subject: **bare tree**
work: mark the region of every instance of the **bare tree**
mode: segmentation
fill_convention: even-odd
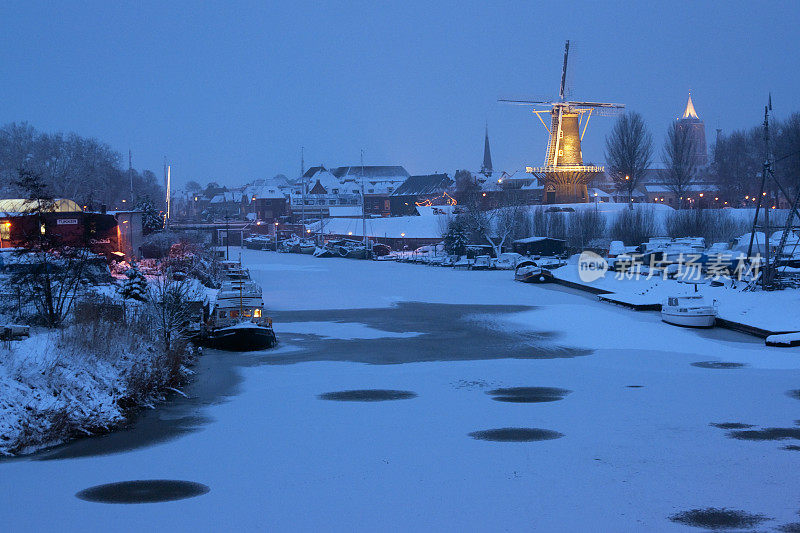
[[[146,196],[158,201],[165,196],[153,173],[146,171],[142,174],[122,168],[122,156],[106,144],[96,139],[83,137],[73,133],[68,134],[39,132],[27,123],[10,123],[0,128],[0,193],[6,196],[24,194],[23,190],[13,184],[19,170],[37,174],[55,197],[71,199],[88,206],[94,204],[120,205],[122,199],[130,200],[132,187],[136,196]]]
[[[726,136],[720,136],[714,146],[712,168],[713,178],[720,191],[721,196],[727,200],[733,206],[740,206],[747,196],[756,195],[759,181],[755,178],[762,169],[763,159],[763,142],[761,138],[762,133],[754,129],[749,130],[738,130]]]
[[[611,133],[606,139],[606,159],[609,175],[619,191],[624,191],[632,203],[633,194],[651,163],[653,151],[652,135],[648,131],[641,115],[635,112],[629,112],[620,116],[615,123]]]
[[[57,327],[71,310],[79,291],[96,279],[96,272],[88,265],[92,254],[88,246],[88,238],[81,243],[66,245],[58,235],[46,230],[45,214],[52,211],[55,203],[40,175],[21,170],[14,186],[27,193],[26,220],[19,221],[21,240],[19,248],[15,255],[19,266],[12,272],[11,285],[17,287],[35,306],[39,315],[48,327]]]
[[[514,238],[527,236],[530,230],[530,219],[527,207],[516,202],[508,201],[503,206],[489,210],[481,210],[476,206],[467,207],[464,217],[467,225],[475,234],[479,235],[491,245],[496,256],[502,253],[503,248],[508,241]]]
[[[186,279],[180,281],[172,279],[170,273],[168,272],[158,278],[150,285],[148,297],[150,315],[154,318],[156,330],[162,343],[166,354],[170,354],[178,348],[178,343],[186,338],[186,332],[191,316],[188,303],[197,299],[196,291],[192,283]]]
[[[689,128],[683,126],[676,121],[670,125],[665,142],[662,155],[662,160],[666,170],[665,180],[666,186],[678,199],[678,206],[681,210],[686,196],[697,176],[696,142]]]

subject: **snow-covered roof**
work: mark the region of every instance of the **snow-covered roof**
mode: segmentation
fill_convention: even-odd
[[[37,201],[28,199],[0,199],[0,212],[11,213],[25,213],[37,208]],[[82,210],[78,204],[72,200],[66,199],[54,199],[50,207],[45,211],[52,212],[80,212]]]
[[[686,187],[686,192],[701,192],[714,191],[718,190],[718,186],[711,184],[693,184]],[[664,193],[672,193],[673,191],[667,185],[653,184],[645,184],[644,187],[647,192]]]
[[[448,217],[432,215],[428,216],[416,216],[377,218],[365,219],[367,237],[402,238],[440,238],[447,224]],[[313,232],[325,234],[346,235],[356,237],[363,237],[362,228],[362,218],[327,218],[310,226]]]
[[[419,196],[435,194],[440,194],[449,188],[454,182],[445,174],[433,174],[431,175],[421,175],[408,177],[392,194],[394,196]]]
[[[332,171],[335,176],[342,179],[361,179],[362,175],[366,180],[385,181],[397,181],[402,182],[409,177],[409,173],[401,166],[349,166],[337,167]]]

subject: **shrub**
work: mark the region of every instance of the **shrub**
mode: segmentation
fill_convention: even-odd
[[[684,237],[703,237],[707,245],[716,242],[727,242],[736,237],[750,231],[750,225],[747,221],[735,219],[728,211],[721,210],[693,209],[691,210],[680,210],[670,213],[666,220],[666,230],[668,235],[673,238]]]
[[[603,215],[593,209],[583,209],[569,215],[568,222],[567,241],[567,245],[572,248],[581,249],[591,246],[593,242],[603,238],[606,230],[606,221]]]
[[[611,239],[623,241],[626,245],[633,246],[641,244],[656,234],[656,226],[654,210],[651,208],[637,208],[635,209],[622,209],[615,219],[610,229]]]

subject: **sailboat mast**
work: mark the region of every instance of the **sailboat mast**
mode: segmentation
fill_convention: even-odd
[[[366,224],[366,206],[364,180],[364,170],[363,155],[364,151],[361,148],[360,154],[361,176],[361,184],[362,206],[362,233],[363,241],[365,246],[367,245]]]
[[[301,147],[301,175],[302,199],[302,215],[303,233],[305,233],[306,215],[306,201],[307,187],[304,168],[304,147]]]

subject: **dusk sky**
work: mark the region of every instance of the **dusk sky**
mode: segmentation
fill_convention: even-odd
[[[509,171],[543,162],[547,133],[527,108],[497,103],[500,96],[557,97],[564,41],[573,41],[570,78],[574,98],[620,103],[643,114],[660,150],[668,123],[682,112],[689,90],[712,145],[716,127],[726,132],[760,123],[769,90],[778,119],[800,109],[799,2],[719,2],[405,2],[388,5],[383,2],[45,2],[13,1],[0,4],[0,123],[26,121],[42,131],[71,131],[100,139],[122,153],[132,150],[134,166],[160,172],[164,155],[171,164],[176,183],[217,181],[228,186],[281,173],[294,177],[300,172],[300,146],[305,146],[306,165],[357,165],[363,148],[366,164],[402,165],[413,174],[480,168],[485,121],[488,125],[495,169]],[[605,137],[614,118],[592,118],[583,146],[584,162],[602,163]]]

